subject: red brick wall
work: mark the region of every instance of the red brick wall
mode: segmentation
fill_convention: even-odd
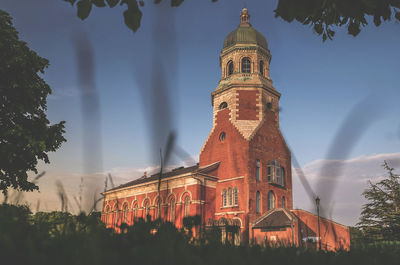
[[[275,207],[282,207],[282,196],[285,196],[286,200],[286,208],[292,209],[293,205],[292,188],[291,159],[291,155],[280,132],[278,125],[275,119],[275,112],[267,109],[264,114],[264,122],[250,141],[250,150],[249,162],[250,176],[255,176],[250,178],[249,177],[250,198],[254,203],[252,206],[250,213],[250,220],[251,222],[267,211],[267,201],[268,193],[271,189],[275,196]],[[267,176],[267,166],[268,162],[276,159],[285,170],[285,187],[268,183]],[[258,214],[255,213],[255,209],[256,191],[260,191],[261,195],[261,212]],[[255,175],[256,167],[256,160],[260,160],[260,181],[256,181]]]
[[[322,248],[328,250],[336,250],[341,249],[350,250],[350,234],[349,227],[336,223],[330,220],[324,218],[320,218],[320,228],[321,240]],[[299,218],[299,225],[298,234],[299,240],[307,236],[313,236],[318,237],[318,220],[317,216],[309,212],[302,210],[296,209],[291,212]]]
[[[237,91],[238,109],[238,120],[256,120],[258,119],[258,115],[259,107],[257,106],[259,94],[258,91],[239,90]]]

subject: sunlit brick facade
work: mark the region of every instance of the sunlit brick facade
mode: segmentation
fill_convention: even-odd
[[[239,27],[226,37],[220,56],[221,76],[218,86],[212,94],[213,118],[213,127],[201,150],[198,165],[187,168],[180,168],[164,174],[159,181],[159,175],[145,176],[104,193],[104,201],[102,219],[108,226],[116,227],[123,222],[132,225],[137,218],[159,218],[173,222],[177,227],[181,227],[184,216],[200,216],[203,227],[218,225],[222,229],[224,239],[230,237],[235,243],[244,242],[286,241],[291,244],[301,244],[303,239],[314,237],[316,220],[312,214],[301,210],[293,210],[291,154],[280,131],[279,122],[279,101],[281,94],[274,88],[270,75],[270,66],[271,56],[265,37],[251,26],[248,12],[245,7],[241,13]],[[328,220],[330,227],[325,229],[325,238],[330,238],[329,245],[348,248],[350,243],[348,228]],[[224,234],[225,225],[237,227],[237,232],[232,235]],[[274,216],[281,216],[275,221],[284,223],[267,227]],[[332,229],[337,230],[338,237],[331,242]]]

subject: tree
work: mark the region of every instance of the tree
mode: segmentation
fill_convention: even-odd
[[[322,36],[323,41],[334,38],[335,32],[331,26],[340,27],[347,27],[348,33],[356,37],[361,31],[361,26],[369,25],[366,16],[372,16],[374,23],[377,27],[384,21],[388,21],[392,19],[400,21],[400,0],[279,0],[275,13],[275,17],[279,17],[288,22],[295,20],[305,25],[312,25],[313,31]],[[142,15],[139,6],[144,6],[144,1],[128,0],[63,0],[73,5],[77,2],[77,14],[82,20],[88,18],[93,6],[100,7],[106,7],[107,5],[112,8],[119,4],[128,6],[123,14],[125,23],[130,29],[136,32],[140,26]],[[185,0],[171,0],[171,6],[176,7],[183,3]],[[154,0],[154,4],[158,4],[163,0]],[[210,0],[216,2],[219,0]]]
[[[64,132],[64,120],[52,126],[46,116],[47,105],[46,98],[51,93],[51,89],[38,73],[42,74],[49,64],[48,60],[42,58],[29,48],[25,42],[19,40],[18,33],[12,24],[12,19],[7,12],[0,10],[0,190],[6,195],[9,187],[22,191],[31,191],[39,188],[35,183],[28,181],[28,172],[31,171],[37,174],[37,164],[39,159],[49,164],[48,152],[57,150],[66,139],[62,136]]]
[[[360,221],[357,225],[361,230],[365,237],[374,240],[400,240],[400,213],[399,209],[400,203],[400,175],[393,174],[394,169],[390,167],[385,160],[382,166],[388,171],[388,177],[374,184],[369,180],[369,187],[363,192],[363,196],[369,201],[363,206]]]

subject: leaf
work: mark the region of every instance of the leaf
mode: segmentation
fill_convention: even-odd
[[[127,26],[135,32],[137,31],[140,26],[141,19],[142,17],[142,13],[139,8],[136,1],[131,1],[127,3],[128,7],[128,9],[123,13],[124,17],[124,21]]]
[[[104,1],[105,0],[92,0],[94,5],[97,7],[105,7],[106,5]]]
[[[396,12],[395,17],[396,19],[400,21],[400,12]]]
[[[75,0],[63,0],[67,2],[68,2],[72,5],[75,5],[73,4],[77,1]]]
[[[348,27],[348,33],[353,36],[357,36],[360,32],[361,31],[359,23],[353,21],[351,22],[350,23]]]
[[[109,7],[112,8],[118,4],[119,0],[106,0]]]
[[[314,25],[314,31],[319,35],[321,35],[323,31],[323,27],[322,24],[318,23]]]
[[[323,42],[325,42],[327,38],[327,36],[325,32],[323,35]]]
[[[171,6],[174,7],[179,7],[177,6],[181,5],[181,3],[185,0],[171,0]]]
[[[91,11],[92,7],[92,2],[89,0],[82,0],[78,2],[77,7],[78,8],[77,13],[78,17],[83,20],[87,18],[89,15]]]

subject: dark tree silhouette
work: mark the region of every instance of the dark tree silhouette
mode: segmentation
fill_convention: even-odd
[[[22,191],[31,191],[39,188],[34,181],[30,182],[27,173],[31,171],[37,174],[38,172],[36,167],[39,159],[49,164],[48,152],[57,150],[65,140],[63,136],[64,130],[64,121],[51,125],[46,116],[46,98],[51,93],[51,89],[38,73],[44,74],[44,70],[49,64],[48,60],[42,58],[29,48],[25,42],[19,40],[18,33],[12,24],[12,19],[8,13],[0,10],[0,189],[5,195],[10,187]]]
[[[275,13],[275,17],[279,17],[288,22],[297,21],[305,25],[312,25],[313,29],[318,35],[322,35],[323,41],[333,38],[335,33],[331,26],[340,27],[347,27],[348,33],[354,36],[359,34],[362,26],[368,25],[367,17],[371,16],[375,25],[377,26],[381,25],[382,21],[388,21],[392,19],[400,21],[400,0],[301,0],[279,0]],[[140,26],[142,14],[139,6],[144,6],[144,1],[128,0],[63,0],[73,5],[77,2],[77,14],[79,18],[86,19],[92,10],[92,6],[113,8],[118,4],[128,6],[123,14],[125,23],[130,29],[136,32]],[[176,7],[182,4],[185,0],[170,0],[171,6]],[[154,4],[158,4],[163,0],[154,0]],[[214,3],[218,0],[210,0]]]
[[[359,223],[357,225],[361,230],[365,237],[374,240],[396,240],[400,241],[400,175],[393,174],[394,169],[390,167],[386,161],[382,166],[387,170],[388,176],[375,184],[369,181],[369,188],[364,191],[363,194],[368,201],[363,207]]]

